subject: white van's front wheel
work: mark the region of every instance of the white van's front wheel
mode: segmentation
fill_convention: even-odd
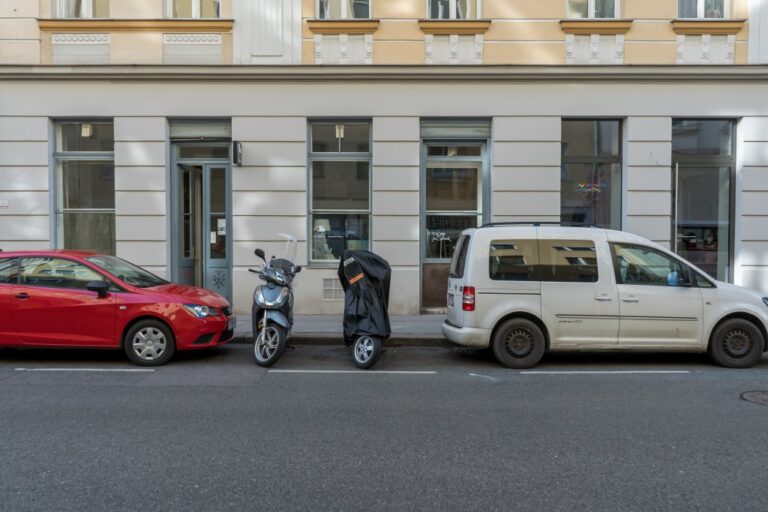
[[[492,343],[494,355],[500,363],[510,368],[523,369],[535,366],[545,354],[546,344],[544,333],[534,322],[523,318],[514,318],[504,322],[496,331]]]
[[[713,360],[720,365],[731,368],[747,368],[756,364],[762,358],[765,341],[759,329],[752,323],[747,320],[736,318],[725,321],[715,329],[710,340],[709,353]]]

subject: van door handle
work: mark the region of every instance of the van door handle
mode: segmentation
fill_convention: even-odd
[[[600,295],[602,296],[596,296],[595,299],[596,301],[603,302],[608,302],[612,301],[612,298],[610,296],[604,295]]]
[[[622,301],[626,303],[638,303],[639,301],[639,299],[635,297],[627,297],[622,299]]]

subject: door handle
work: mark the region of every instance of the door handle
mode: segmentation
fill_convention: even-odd
[[[639,299],[635,297],[627,297],[622,299],[622,301],[626,303],[638,303],[639,301]]]
[[[602,295],[600,296],[596,296],[595,299],[596,301],[603,302],[608,302],[612,301],[612,298],[606,295]]]
[[[21,300],[25,300],[29,298],[29,294],[25,292],[21,292],[15,296],[16,298]]]

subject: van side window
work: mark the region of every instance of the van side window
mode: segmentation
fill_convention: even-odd
[[[621,284],[676,287],[677,286],[692,286],[691,275],[691,270],[676,259],[653,248],[637,245],[613,243],[611,245],[617,283]]]
[[[537,267],[539,263],[537,240],[533,239],[524,240],[495,240],[491,242],[489,253],[489,275],[491,280],[522,281],[533,281],[538,280],[537,273]]]
[[[454,278],[463,278],[467,254],[470,238],[467,234],[460,237],[457,243],[458,248],[455,250],[451,264],[449,277]]]
[[[540,268],[540,280],[554,282],[596,282],[598,278],[598,269],[595,245],[593,241],[587,240],[539,240]]]

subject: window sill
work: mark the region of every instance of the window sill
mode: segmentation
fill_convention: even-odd
[[[229,19],[108,19],[90,18],[88,19],[39,19],[39,27],[41,31],[54,31],[58,30],[86,32],[149,31],[178,32],[231,32],[235,20]]]
[[[307,21],[308,27],[311,32],[315,34],[333,35],[346,34],[369,34],[373,33],[378,29],[379,23],[379,19],[370,19],[362,20],[358,19],[350,20],[324,20],[315,19]]]
[[[736,34],[742,30],[746,23],[745,19],[730,20],[696,19],[676,19],[671,22],[674,32],[679,35],[701,35],[705,34],[716,35],[729,35]]]
[[[439,35],[469,35],[484,34],[489,28],[492,20],[433,20],[423,19],[418,21],[421,31],[426,34]]]
[[[561,30],[568,34],[584,35],[599,34],[611,34],[615,35],[626,34],[631,28],[633,21],[632,19],[564,19],[560,21]]]

